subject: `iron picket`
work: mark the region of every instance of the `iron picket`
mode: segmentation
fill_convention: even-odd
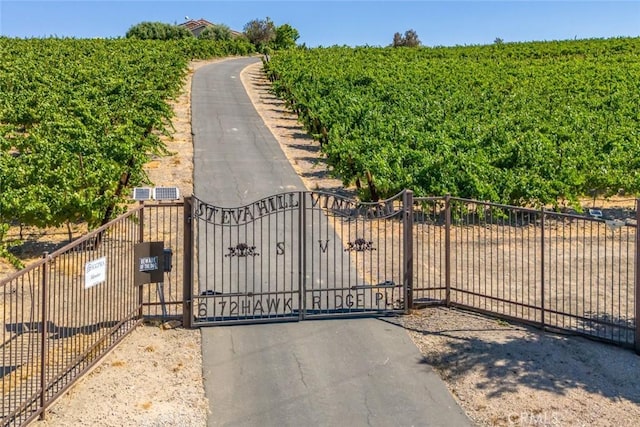
[[[194,198],[193,209],[195,255],[198,267],[198,287],[193,299],[195,314],[194,325],[253,323],[301,320],[307,318],[352,316],[402,312],[406,309],[403,255],[404,223],[403,194],[376,203],[366,203],[331,193],[306,191],[276,194],[239,207],[222,207]]]

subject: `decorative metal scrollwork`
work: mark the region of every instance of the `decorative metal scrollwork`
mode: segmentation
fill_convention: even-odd
[[[256,247],[254,246],[249,246],[245,243],[240,243],[233,247],[228,247],[229,253],[224,256],[227,257],[246,257],[250,256],[254,257],[260,254],[255,251]]]
[[[345,251],[354,251],[359,252],[372,251],[377,250],[373,246],[373,241],[368,241],[362,238],[358,238],[353,242],[348,242]]]

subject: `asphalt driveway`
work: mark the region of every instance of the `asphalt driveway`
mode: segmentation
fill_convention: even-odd
[[[422,356],[403,329],[382,319],[366,318],[362,319],[308,321],[294,323],[209,327],[202,329],[203,374],[210,407],[209,425],[248,426],[459,426],[471,424],[448,391],[445,385],[429,366],[422,363]],[[242,58],[215,63],[197,70],[193,80],[192,103],[192,131],[194,135],[194,187],[197,198],[219,206],[235,207],[283,191],[304,189],[303,184],[253,107],[240,80],[240,71],[259,58]]]

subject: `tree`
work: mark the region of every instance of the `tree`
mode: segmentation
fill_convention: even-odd
[[[203,39],[219,41],[228,41],[232,39],[232,35],[231,31],[229,27],[223,24],[216,24],[218,25],[213,25],[206,28],[199,34],[198,38]]]
[[[398,32],[397,32],[394,34],[392,46],[395,47],[404,46],[404,41],[402,35]]]
[[[494,40],[494,44],[498,45],[502,45],[504,42],[504,40],[502,38],[498,37],[497,36]]]
[[[410,47],[417,47],[422,44],[421,43],[416,32],[412,29],[406,31],[404,36],[405,42],[405,46]]]
[[[255,19],[245,24],[243,29],[245,34],[251,43],[255,46],[258,51],[263,51],[276,37],[276,27],[269,17],[264,20]]]
[[[142,22],[131,27],[126,34],[126,38],[148,39],[159,40],[173,40],[193,37],[193,35],[186,27],[158,22]]]
[[[277,27],[276,30],[275,39],[273,42],[273,48],[277,50],[280,49],[286,49],[291,48],[296,46],[296,42],[300,36],[298,31],[289,24],[284,24]]]
[[[404,36],[397,32],[394,34],[392,46],[395,47],[417,47],[421,45],[421,43],[419,39],[416,31],[412,29],[405,31]]]

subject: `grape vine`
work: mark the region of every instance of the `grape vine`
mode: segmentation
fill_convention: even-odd
[[[640,37],[552,42],[517,43],[483,46],[401,49],[362,47],[357,48],[339,47],[291,50],[274,54],[264,66],[275,91],[299,116],[309,133],[319,140],[331,170],[347,184],[354,183],[361,188],[361,196],[374,199],[391,195],[405,188],[411,188],[419,195],[451,195],[518,205],[545,205],[566,202],[575,204],[579,197],[594,194],[611,195],[622,191],[633,194],[640,192]]]
[[[108,221],[120,210],[127,198],[130,188],[148,181],[143,168],[152,155],[163,154],[166,150],[160,135],[170,135],[172,111],[168,101],[179,94],[189,60],[249,53],[254,49],[244,40],[217,42],[205,40],[149,41],[125,39],[20,39],[0,38],[0,229],[6,231],[7,223],[41,227],[58,226],[64,223],[85,221],[94,226]],[[0,256],[7,251],[7,245],[0,242]]]

